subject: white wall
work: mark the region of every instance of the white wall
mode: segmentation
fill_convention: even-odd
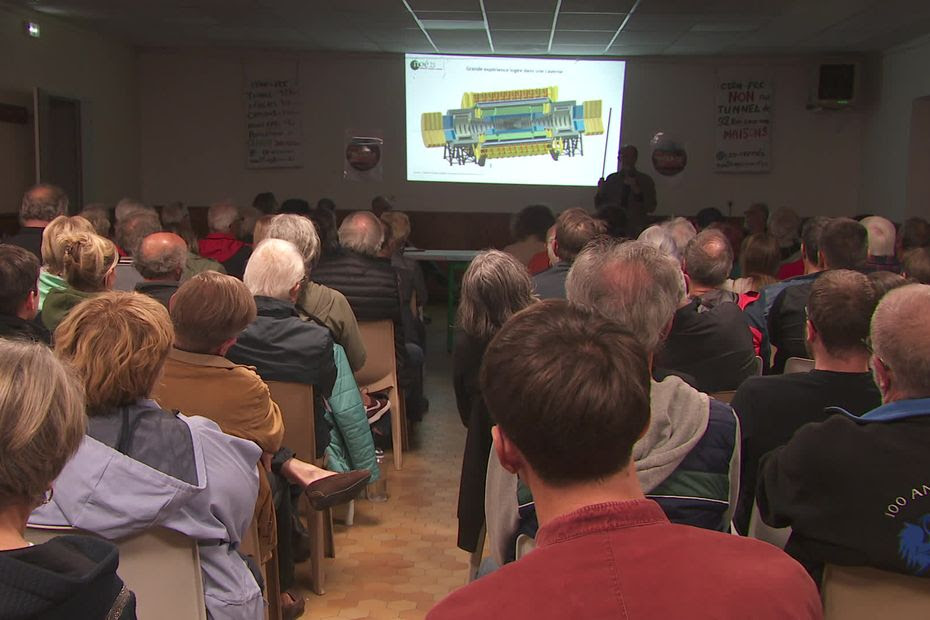
[[[913,113],[915,100],[930,95],[930,37],[925,37],[890,50],[883,55],[881,66],[881,92],[878,104],[871,117],[865,134],[863,164],[861,179],[861,211],[873,211],[879,213],[889,213],[892,218],[899,221],[909,216],[917,215],[928,217],[930,205],[914,202],[909,205],[907,198],[908,178],[911,167],[909,163]],[[930,136],[924,136],[922,146],[925,152],[930,142]],[[914,170],[916,174],[929,175],[930,170]],[[914,136],[919,143],[922,136]]]
[[[280,199],[296,196],[312,200],[328,195],[342,208],[363,208],[376,193],[394,197],[401,208],[413,210],[480,211],[512,211],[532,202],[545,202],[559,209],[574,205],[591,206],[592,188],[413,183],[405,182],[404,137],[404,70],[401,56],[304,53],[289,55],[243,50],[147,50],[139,53],[143,199],[156,204],[179,199],[191,204],[207,204],[225,196],[246,204],[258,191],[273,190]],[[679,179],[657,179],[660,213],[692,214],[705,206],[725,207],[732,200],[734,215],[756,200],[792,206],[805,214],[844,214],[856,211],[864,118],[858,113],[818,113],[806,111],[811,63],[805,59],[780,57],[764,59],[686,59],[634,60],[629,64],[623,125],[623,139],[639,144],[643,153],[650,137],[659,129],[674,134],[688,146],[689,166]],[[242,94],[243,62],[285,62],[299,60],[305,112],[303,119],[305,165],[303,169],[262,171],[245,170],[245,126]],[[773,171],[766,174],[717,174],[712,171],[714,148],[714,82],[716,68],[740,64],[770,69],[775,83]],[[386,145],[384,181],[366,184],[342,180],[342,152],[345,129],[383,129]]]
[[[85,197],[87,201],[103,201],[113,203],[125,195],[139,195],[139,151],[136,52],[129,46],[40,14],[0,5],[0,101],[18,105],[31,104],[32,89],[37,86],[57,95],[81,100],[86,132],[84,136]],[[41,24],[41,38],[33,39],[25,36],[23,23],[27,19]],[[0,205],[0,212],[17,211],[19,203],[10,204],[10,197],[4,196]],[[19,156],[7,142],[0,146],[0,159]],[[31,148],[20,157],[32,157]]]

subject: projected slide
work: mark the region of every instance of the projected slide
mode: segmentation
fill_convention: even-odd
[[[406,55],[406,82],[407,180],[420,181],[595,186],[599,178],[606,148],[608,173],[615,170],[622,108],[625,63],[621,61],[600,61],[421,55]]]

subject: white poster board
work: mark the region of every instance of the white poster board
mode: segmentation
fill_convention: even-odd
[[[764,71],[741,68],[717,71],[715,90],[715,128],[716,134],[715,171],[720,172],[768,172],[771,168],[771,150],[773,87],[770,75]]]
[[[303,167],[302,156],[303,145],[301,123],[301,99],[298,78],[298,64],[294,62],[279,64],[248,64],[244,66],[244,96],[247,136],[246,167],[255,169],[268,168],[290,168]]]

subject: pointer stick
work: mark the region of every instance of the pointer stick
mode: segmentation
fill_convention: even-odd
[[[602,165],[602,173],[601,177],[603,180],[606,166],[606,156],[607,144],[609,141],[609,135],[612,113],[612,106],[609,110],[607,127],[605,136],[605,144]]]

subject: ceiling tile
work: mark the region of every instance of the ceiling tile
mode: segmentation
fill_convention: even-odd
[[[604,32],[600,31],[594,32],[572,31],[565,31],[557,30],[553,39],[554,43],[574,45],[574,44],[591,45],[599,45],[603,48],[607,46],[613,37],[614,32]]]
[[[561,9],[562,12],[572,12],[581,13],[585,12],[604,13],[609,13],[613,12],[626,13],[630,10],[635,3],[635,0],[562,0]],[[645,0],[641,5],[648,4],[654,0]]]
[[[553,17],[552,13],[534,12],[488,12],[488,19],[489,25],[492,30],[508,30],[551,29],[552,21]]]
[[[495,48],[502,45],[514,45],[537,44],[548,45],[549,37],[549,31],[542,30],[526,31],[496,31],[492,30],[492,37],[494,42]]]
[[[624,29],[619,35],[615,41],[615,45],[626,46],[663,46],[671,44],[679,37],[681,33],[673,32],[637,32]]]
[[[547,13],[551,16],[557,5],[556,0],[485,0],[484,2],[486,11],[493,12],[542,12]]]
[[[559,13],[557,28],[561,30],[599,30],[615,32],[620,26],[626,14],[616,13],[565,13],[564,11]]]
[[[479,53],[486,54],[491,52],[486,32],[481,31],[431,31],[429,34],[440,52],[473,53]]]

